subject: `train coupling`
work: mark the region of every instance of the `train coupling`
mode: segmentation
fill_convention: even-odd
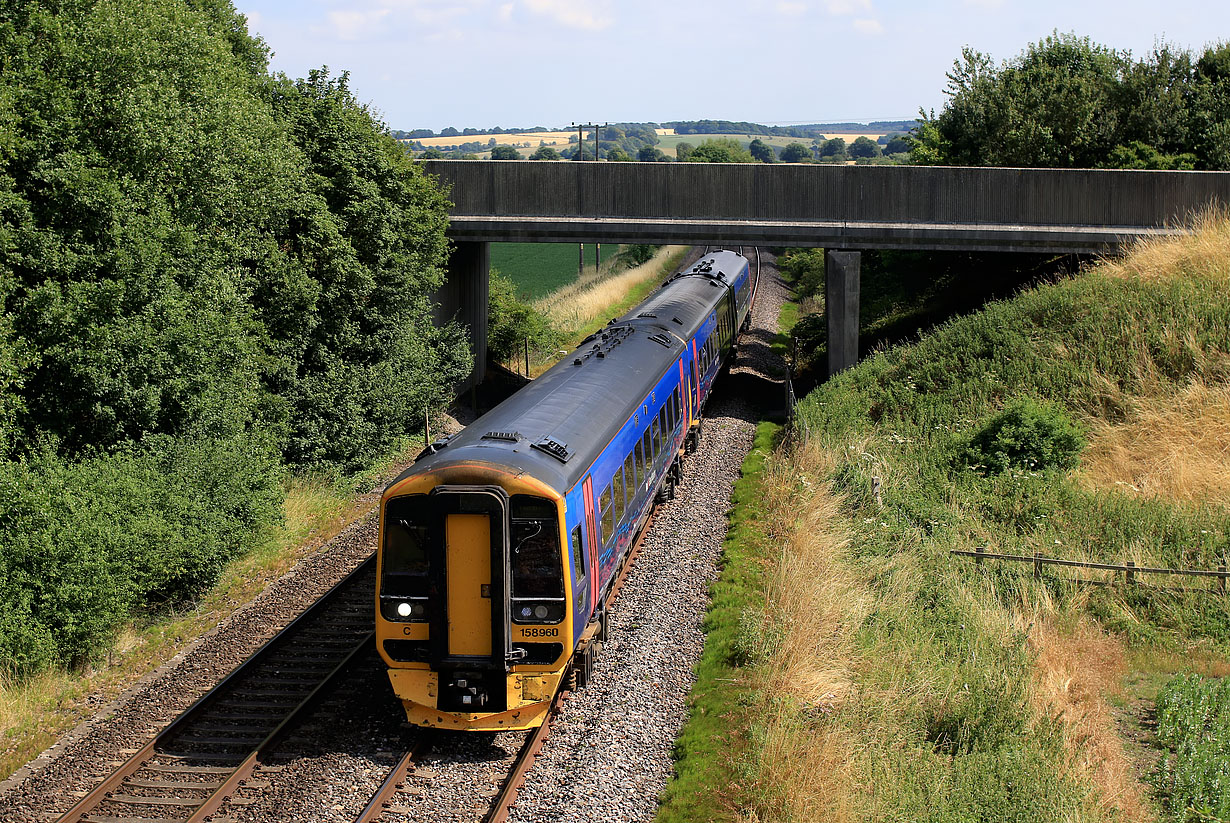
[[[489,694],[481,682],[471,677],[458,674],[448,683],[448,688],[453,691],[453,697],[456,703],[466,707],[484,707],[489,701]]]

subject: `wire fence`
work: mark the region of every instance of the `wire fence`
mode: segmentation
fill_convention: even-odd
[[[1017,555],[987,552],[982,546],[971,550],[952,549],[949,554],[974,558],[976,563],[980,565],[986,560],[999,560],[1032,563],[1035,580],[1041,578],[1043,566],[1052,565],[1102,570],[1123,573],[1125,584],[1136,584],[1136,575],[1150,575],[1154,574],[1180,576],[1214,578],[1216,591],[1221,594],[1226,594],[1226,580],[1230,575],[1225,564],[1219,565],[1216,570],[1194,569],[1177,569],[1161,567],[1138,566],[1132,561],[1126,561],[1122,564],[1117,564],[1072,560],[1050,557],[1037,553],[1030,555]]]

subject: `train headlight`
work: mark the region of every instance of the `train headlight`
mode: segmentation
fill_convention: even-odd
[[[529,618],[533,612],[532,608],[528,605],[522,607],[520,611],[523,618]]]
[[[537,618],[541,619],[545,619],[549,614],[549,610],[547,606],[540,604],[534,608],[534,614]]]
[[[408,617],[412,614],[413,608],[411,604],[407,602],[403,602],[397,605],[397,612],[399,616]]]

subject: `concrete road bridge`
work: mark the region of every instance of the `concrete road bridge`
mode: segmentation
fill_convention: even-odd
[[[1230,172],[1194,172],[960,167],[493,161],[434,161],[423,161],[422,167],[448,187],[451,201],[449,237],[454,241],[448,281],[439,297],[441,319],[456,317],[470,326],[478,366],[471,380],[481,380],[486,351],[488,243],[511,241],[795,246],[826,248],[829,372],[834,373],[857,362],[860,250],[875,249],[999,251],[1068,254],[1114,254],[1136,239],[1183,233],[1189,217],[1213,204],[1230,205]]]

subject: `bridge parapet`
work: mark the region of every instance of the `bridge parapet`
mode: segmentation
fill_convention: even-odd
[[[1214,204],[1230,205],[1230,172],[1196,172],[794,164],[732,164],[488,161],[436,161],[424,161],[424,169],[451,187],[451,236],[459,241],[507,241],[765,244],[841,248],[951,249],[1081,253],[1112,250],[1136,237],[1176,233],[1191,214]]]

